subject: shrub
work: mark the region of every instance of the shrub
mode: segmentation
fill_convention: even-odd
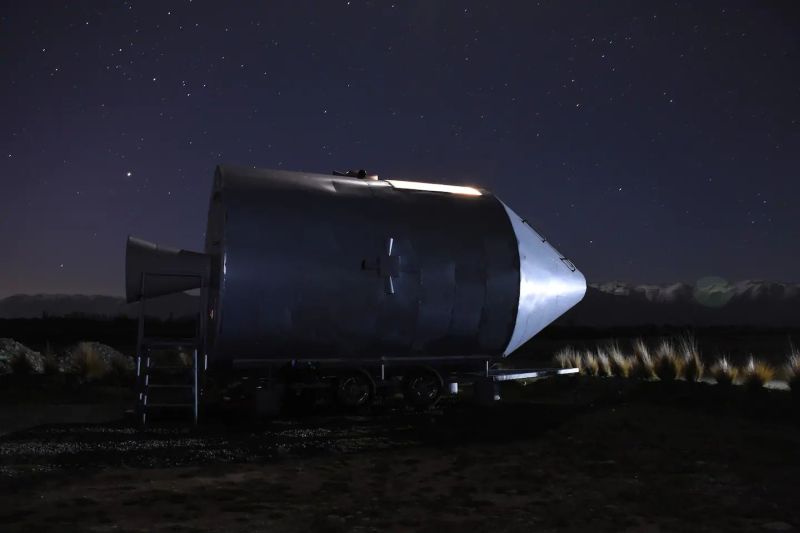
[[[631,372],[635,363],[634,358],[624,355],[620,349],[618,344],[612,342],[607,349],[613,374],[620,377],[627,378],[631,377]]]
[[[111,369],[109,363],[94,343],[88,342],[80,342],[72,352],[71,359],[71,367],[74,373],[87,381],[99,380],[107,376]]]
[[[697,382],[702,380],[705,368],[701,358],[698,346],[694,338],[690,335],[684,335],[679,340],[679,348],[684,360],[684,375],[687,381]]]
[[[633,344],[633,354],[631,372],[631,376],[635,378],[647,380],[656,377],[654,361],[648,347],[642,339],[637,339]]]
[[[751,356],[748,361],[743,373],[743,384],[752,389],[760,389],[775,377],[775,369],[770,365]]]

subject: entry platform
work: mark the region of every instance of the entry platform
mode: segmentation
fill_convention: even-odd
[[[579,368],[565,368],[525,369],[493,369],[489,368],[487,377],[496,382],[543,378],[553,377],[559,375],[575,374],[579,372]]]

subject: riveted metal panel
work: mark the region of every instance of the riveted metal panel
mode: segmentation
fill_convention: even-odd
[[[520,289],[518,243],[503,205],[488,192],[478,196],[396,189],[386,182],[334,176],[222,166],[217,170],[208,221],[206,249],[218,281],[212,284],[213,319],[210,324],[210,355],[218,359],[299,358],[354,358],[384,356],[462,356],[472,354],[499,355],[506,349],[514,329]]]

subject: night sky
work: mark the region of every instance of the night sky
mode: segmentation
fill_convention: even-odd
[[[124,240],[128,233],[164,244],[201,250],[213,168],[221,163],[324,172],[361,167],[385,177],[482,186],[493,190],[577,264],[590,281],[689,282],[708,275],[800,282],[800,10],[795,2],[370,2],[347,0],[324,2],[3,2],[0,24],[2,127],[0,131],[0,297],[16,293],[123,293]]]

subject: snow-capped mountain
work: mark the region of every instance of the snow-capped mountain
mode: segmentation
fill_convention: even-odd
[[[710,301],[742,299],[754,300],[765,299],[782,300],[796,298],[800,295],[800,284],[782,283],[757,280],[747,280],[731,283],[712,278],[707,280],[700,280],[697,284],[677,283],[666,285],[634,285],[618,281],[590,284],[590,287],[603,293],[618,296],[628,296],[641,297],[651,302],[671,303],[676,302],[694,300],[700,303],[706,303]]]
[[[682,283],[664,284],[631,284],[619,281],[591,284],[583,301],[557,320],[555,324],[600,327],[655,325],[788,327],[800,327],[800,284],[752,280],[729,283],[717,278],[707,278],[694,284]],[[105,318],[125,316],[134,318],[138,316],[138,304],[126,304],[123,298],[107,296],[63,295],[15,295],[0,300],[0,318],[31,318],[76,315]],[[159,298],[147,304],[148,314],[161,318],[190,316],[198,310],[198,298],[183,293]]]
[[[694,284],[678,283],[661,285],[647,284],[631,284],[618,281],[590,284],[585,299],[560,319],[557,323],[601,327],[613,326],[662,325],[715,326],[800,327],[800,284],[753,280],[747,280],[730,283],[718,278],[706,278]]]

